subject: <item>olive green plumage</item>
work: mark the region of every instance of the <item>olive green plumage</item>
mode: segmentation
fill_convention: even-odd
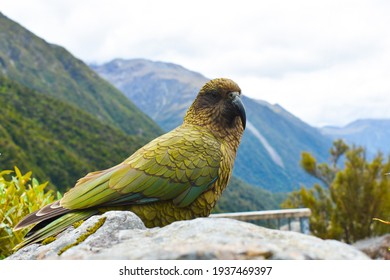
[[[231,175],[234,161],[246,121],[245,111],[240,98],[241,91],[237,84],[228,79],[214,79],[205,84],[187,112],[182,125],[148,143],[120,164],[106,170],[90,173],[78,180],[77,184],[59,200],[27,216],[16,226],[15,230],[35,224],[18,248],[44,239],[60,232],[74,223],[96,214],[111,210],[130,210],[139,216],[148,227],[163,226],[175,221],[208,216],[226,186]]]

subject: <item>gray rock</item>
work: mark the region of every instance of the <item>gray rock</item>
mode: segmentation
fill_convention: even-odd
[[[145,230],[146,228],[141,220],[134,213],[125,211],[111,211],[99,216],[93,216],[76,228],[71,227],[58,235],[55,241],[45,245],[32,244],[21,249],[9,257],[7,259],[51,259],[66,258],[79,259],[99,253],[101,250],[106,249],[120,242],[119,236],[122,231],[127,229],[138,230]],[[76,246],[74,246],[65,251],[59,256],[60,252],[69,245],[77,242],[77,239],[84,235],[88,229],[93,228],[101,218],[106,218],[104,224],[93,234]]]
[[[46,245],[39,245],[35,244],[25,247],[12,255],[7,259],[369,259],[364,253],[349,245],[333,240],[323,240],[315,237],[293,232],[288,232],[268,229],[251,224],[230,219],[214,218],[200,218],[188,221],[178,221],[162,228],[147,229],[135,214],[125,211],[112,211],[99,216],[93,216],[76,229],[71,227],[59,235],[55,241]],[[88,228],[94,227],[98,221],[106,216],[104,224],[94,233],[78,244],[71,247],[58,256],[58,252],[70,244],[74,244],[80,236],[84,236]]]
[[[358,249],[367,254],[370,258],[374,259],[383,260],[390,260],[390,234],[388,234],[381,236],[367,239],[361,240],[353,244],[354,247]]]

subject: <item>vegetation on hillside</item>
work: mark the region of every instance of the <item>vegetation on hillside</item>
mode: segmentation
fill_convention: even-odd
[[[232,177],[227,187],[224,191],[221,197],[217,203],[213,211],[215,213],[235,212],[252,211],[257,211],[275,209],[280,209],[280,203],[286,198],[285,194],[272,193],[260,187],[256,187],[248,184],[241,180],[236,177]]]
[[[386,220],[390,218],[390,178],[384,174],[390,171],[390,158],[385,161],[382,154],[378,153],[372,161],[366,160],[365,149],[361,147],[350,147],[341,140],[336,140],[330,151],[331,163],[318,163],[311,154],[306,152],[302,153],[301,165],[306,172],[320,180],[322,185],[316,183],[311,190],[304,187],[292,193],[282,205],[287,208],[296,207],[308,207],[313,211],[310,220],[311,233],[326,239],[337,239],[349,243],[369,237],[389,233],[389,227],[382,223],[375,221],[374,218]],[[344,157],[343,167],[339,167],[339,160]]]
[[[121,130],[100,122],[91,115],[73,106],[49,96],[44,96],[7,79],[0,77],[0,102],[2,106],[0,114],[0,169],[9,169],[16,165],[23,171],[32,170],[37,178],[42,181],[48,180],[62,192],[75,184],[76,180],[83,176],[88,172],[107,168],[119,163],[131,154],[147,141],[144,137],[127,135]]]
[[[62,47],[48,43],[0,13],[0,72],[10,79],[41,94],[52,96],[69,103],[84,111],[89,113],[102,122],[118,128],[131,135],[141,135],[151,139],[162,132],[158,125],[138,109],[134,104],[112,85],[102,79],[83,62],[75,57]]]

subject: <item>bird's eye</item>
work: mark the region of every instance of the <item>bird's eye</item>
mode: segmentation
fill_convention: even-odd
[[[218,91],[214,90],[210,90],[212,91],[209,91],[209,96],[210,96],[215,99],[216,98],[219,96]]]

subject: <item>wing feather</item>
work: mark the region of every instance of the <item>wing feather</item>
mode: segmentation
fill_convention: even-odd
[[[65,194],[60,203],[63,208],[76,209],[100,206],[107,206],[133,204],[138,204],[153,201],[172,199],[176,205],[181,207],[189,205],[203,192],[210,188],[218,177],[218,173],[222,155],[220,148],[220,144],[214,136],[198,127],[181,127],[154,140],[139,150],[121,164],[100,172],[94,172],[79,180],[74,188]]]

